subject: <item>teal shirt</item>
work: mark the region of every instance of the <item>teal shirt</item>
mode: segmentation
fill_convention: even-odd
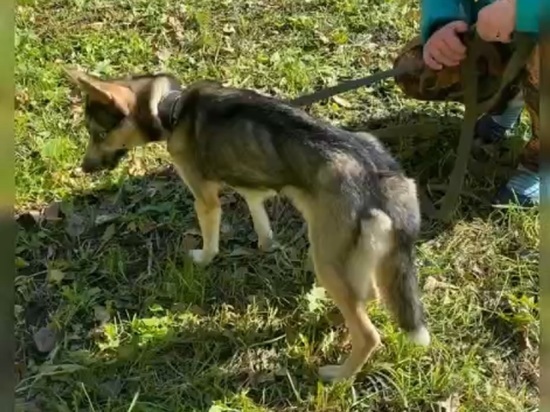
[[[422,40],[424,43],[428,39],[433,32],[447,23],[457,20],[464,20],[470,25],[476,23],[478,11],[493,1],[490,0],[421,0],[421,21],[420,25]],[[516,23],[516,31],[521,32],[538,35],[539,31],[539,20],[542,4],[542,0],[517,0]]]

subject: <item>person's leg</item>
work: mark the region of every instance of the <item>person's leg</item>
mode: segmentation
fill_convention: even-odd
[[[482,138],[495,142],[501,140],[518,119],[525,105],[531,117],[533,128],[533,137],[524,149],[516,172],[506,184],[501,187],[493,201],[497,203],[508,203],[516,200],[521,204],[526,205],[537,204],[539,200],[539,189],[540,179],[538,173],[538,156],[539,150],[538,135],[538,67],[539,61],[537,48],[530,62],[528,71],[529,75],[523,85],[522,92],[508,103],[507,108],[499,115],[486,115],[479,118],[476,130],[478,140]],[[462,101],[462,88],[460,82],[460,68],[446,68],[438,72],[434,72],[427,69],[419,75],[406,74],[395,79],[398,86],[409,97],[424,101]],[[422,61],[422,44],[419,38],[415,38],[404,47],[394,63],[394,67],[408,60]]]
[[[516,124],[524,107],[524,102],[522,93],[519,93],[515,98],[508,102],[508,104],[504,112],[498,115],[485,114],[477,121],[475,132],[475,139],[482,144],[493,144],[501,142],[504,139],[508,137],[508,133]]]
[[[540,131],[539,106],[539,50],[538,46],[534,51],[532,56],[527,66],[527,74],[523,83],[523,95],[525,100],[525,104],[531,121],[531,138],[525,146],[519,158],[517,169],[507,183],[500,188],[496,195],[495,202],[499,204],[516,203],[526,206],[533,206],[539,204],[540,200],[540,186],[539,163],[540,146],[539,135]]]

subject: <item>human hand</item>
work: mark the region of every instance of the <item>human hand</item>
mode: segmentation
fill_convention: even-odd
[[[479,12],[476,27],[479,36],[484,40],[490,42],[498,42],[507,43],[511,41],[511,36],[515,28],[516,10],[516,0],[497,0],[492,3],[482,8]]]
[[[423,51],[423,58],[426,65],[435,70],[440,70],[445,66],[456,66],[466,57],[466,48],[459,38],[458,34],[466,32],[469,29],[467,23],[463,21],[454,21],[444,26],[432,34],[424,46]]]

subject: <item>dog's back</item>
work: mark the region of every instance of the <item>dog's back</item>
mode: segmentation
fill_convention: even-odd
[[[244,193],[276,191],[288,196],[307,220],[312,254],[317,276],[344,315],[353,340],[353,352],[343,365],[325,367],[321,374],[328,378],[351,377],[363,364],[380,339],[364,310],[364,302],[379,290],[403,329],[418,343],[427,344],[429,339],[417,290],[414,260],[414,246],[419,230],[420,216],[415,183],[404,175],[396,161],[373,136],[345,131],[316,120],[302,111],[276,100],[250,91],[224,88],[208,83],[202,83],[188,89],[182,106],[180,126],[167,144],[174,158],[193,164],[208,181],[223,182]]]
[[[169,144],[176,146],[182,139],[193,145],[192,149],[199,158],[211,160],[200,165],[201,170],[211,179],[221,179],[231,186],[242,187],[261,187],[279,190],[286,186],[298,187],[304,190],[311,190],[316,182],[319,172],[328,165],[348,160],[354,163],[366,173],[381,171],[399,171],[399,166],[387,152],[375,144],[353,133],[337,128],[313,118],[301,110],[282,103],[278,100],[247,90],[224,88],[209,82],[201,82],[187,89],[181,111],[181,125]]]

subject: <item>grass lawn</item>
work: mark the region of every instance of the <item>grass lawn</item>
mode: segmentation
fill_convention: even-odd
[[[225,192],[220,255],[209,269],[197,269],[184,254],[200,242],[191,196],[174,174],[162,144],[136,150],[113,172],[88,177],[77,170],[88,138],[83,127],[80,97],[63,77],[62,65],[78,65],[100,75],[170,71],[186,82],[207,77],[289,98],[341,80],[388,68],[397,52],[418,30],[418,9],[407,1],[357,0],[20,0],[16,12],[16,154],[17,212],[21,214],[17,240],[16,319],[18,402],[21,411],[471,411],[529,411],[537,409],[539,364],[538,263],[539,217],[537,211],[490,208],[488,201],[510,168],[527,125],[525,118],[510,143],[498,152],[487,152],[485,161],[472,162],[455,221],[447,225],[426,221],[418,251],[419,272],[433,343],[427,350],[410,344],[379,304],[372,304],[369,312],[384,342],[353,383],[323,384],[318,380],[317,367],[348,354],[345,331],[331,301],[323,299],[306,264],[306,240],[302,218],[283,200],[273,200],[268,208],[280,247],[268,255],[256,251],[251,221],[241,198]],[[462,110],[460,105],[425,103],[406,98],[391,80],[313,106],[312,113],[344,127],[373,129],[394,125],[411,125],[403,134],[387,137],[387,144],[407,169],[437,199],[441,195],[454,158]],[[415,132],[418,123],[432,125],[420,134]],[[43,219],[35,224],[36,211],[43,212]]]

